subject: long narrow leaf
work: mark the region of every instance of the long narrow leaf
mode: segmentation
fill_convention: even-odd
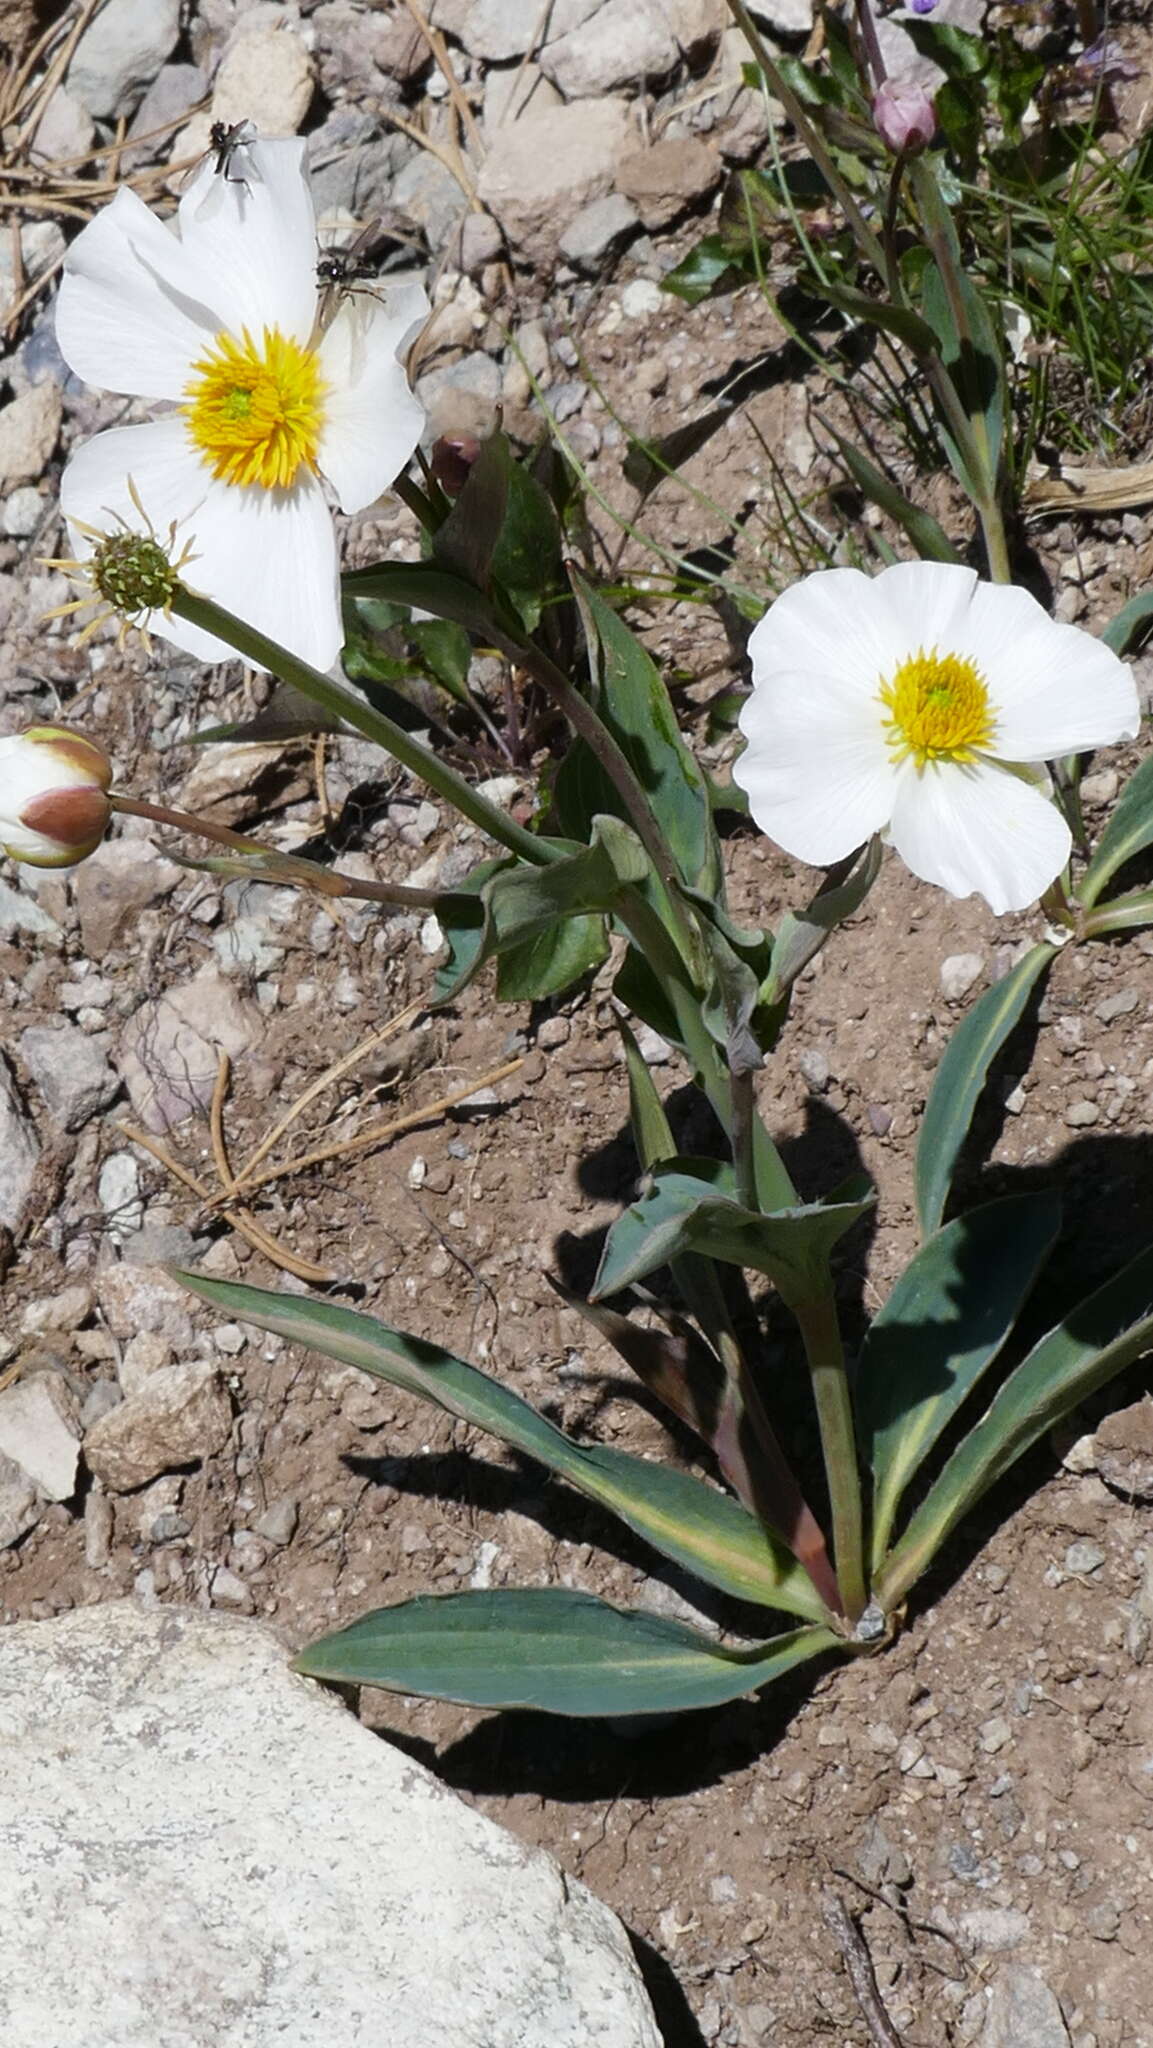
[[[1078,899],[1085,909],[1091,908],[1119,869],[1153,842],[1153,756],[1149,756],[1139,766],[1126,783],[1109,818],[1077,891]]]
[[[1012,971],[976,1002],[955,1030],[937,1068],[921,1126],[916,1155],[915,1194],[921,1236],[929,1237],[940,1225],[959,1153],[966,1137],[992,1062],[1021,1018],[1035,984],[1058,949],[1044,941],[1031,949]]]
[[[579,1446],[507,1388],[438,1347],[329,1302],[297,1298],[176,1268],[176,1276],[194,1292],[240,1320],[253,1323],[422,1396],[440,1408],[487,1431],[554,1471],[610,1511],[664,1554],[727,1594],[816,1620],[824,1609],[807,1577],[783,1545],[775,1541],[735,1499],[691,1475],[613,1449]]]
[[[860,1355],[856,1400],[863,1444],[874,1474],[873,1569],[879,1571],[887,1550],[896,1510],[908,1483],[1007,1338],[1055,1238],[1061,1217],[1058,1197],[1044,1192],[995,1201],[954,1220],[927,1242],[907,1266],[869,1329]]]
[[[669,1713],[717,1705],[754,1692],[802,1662],[838,1647],[842,1640],[824,1627],[796,1630],[749,1650],[722,1649],[685,1625],[642,1612],[624,1612],[589,1595],[564,1589],[537,1588],[423,1596],[376,1612],[311,1645],[294,1660],[297,1671],[333,1682],[363,1684],[483,1707],[532,1709],[573,1716]]]
[[[1063,1323],[1047,1334],[1011,1373],[986,1412],[951,1457],[890,1556],[874,1587],[877,1599],[891,1612],[918,1579],[955,1526],[1023,1453],[1075,1407],[1153,1346],[1153,1250],[1147,1250],[1070,1313]]]

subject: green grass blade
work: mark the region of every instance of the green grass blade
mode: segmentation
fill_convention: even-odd
[[[1153,1346],[1153,1250],[1147,1250],[1073,1310],[1061,1325],[1049,1332],[1011,1373],[986,1412],[951,1457],[890,1556],[874,1587],[876,1597],[891,1612],[923,1573],[951,1531],[1022,1454],[1075,1407]]]
[[[584,1593],[558,1587],[423,1596],[376,1612],[310,1645],[295,1661],[297,1671],[333,1682],[363,1684],[487,1708],[522,1708],[573,1716],[669,1713],[720,1704],[758,1690],[802,1662],[837,1647],[840,1639],[824,1627],[800,1629],[748,1650],[723,1649],[685,1625],[642,1612],[625,1612]]]
[[[562,1476],[687,1570],[732,1596],[816,1620],[825,1612],[808,1577],[789,1552],[737,1500],[692,1475],[609,1448],[579,1446],[506,1387],[441,1348],[329,1302],[299,1298],[175,1269],[180,1282],[233,1317],[269,1330],[422,1396],[443,1410],[487,1431]]]
[[[1115,805],[1076,893],[1084,909],[1091,909],[1119,869],[1153,842],[1153,755],[1145,759],[1128,780]]]
[[[872,1571],[881,1569],[899,1502],[909,1481],[1006,1340],[1060,1228],[1060,1202],[1055,1195],[1045,1192],[995,1201],[954,1220],[922,1246],[901,1275],[865,1337],[855,1384],[862,1447],[870,1459],[874,1478]]]
[[[918,1142],[915,1173],[915,1199],[922,1238],[930,1237],[940,1226],[956,1163],[992,1062],[1022,1016],[1034,986],[1058,949],[1045,941],[1033,947],[1015,968],[977,1001],[956,1028],[939,1063],[926,1106]]]

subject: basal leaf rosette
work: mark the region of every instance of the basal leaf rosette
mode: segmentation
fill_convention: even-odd
[[[94,386],[157,402],[164,412],[149,423],[109,429],[79,448],[64,472],[60,497],[79,556],[112,524],[139,526],[141,509],[154,532],[174,532],[187,554],[190,585],[324,671],[342,645],[336,541],[328,494],[345,513],[363,510],[382,495],[410,458],[423,428],[423,409],[410,390],[400,356],[429,309],[422,287],[413,281],[349,292],[326,319],[319,318],[316,228],[300,139],[248,144],[242,178],[218,174],[207,160],[182,194],[174,227],[163,223],[127,188],[81,232],[69,251],[56,314],[60,351],[76,373]],[[205,630],[159,611],[141,623],[203,661],[228,659],[235,650]]]
[[[733,771],[757,824],[785,850],[810,864],[828,867],[878,834],[893,845],[914,874],[960,898],[979,892],[997,915],[1024,908],[1039,898],[1070,859],[1070,829],[1050,798],[1045,762],[1136,735],[1140,721],[1131,670],[1099,640],[1074,626],[1055,623],[1024,589],[983,582],[961,565],[918,562],[894,565],[872,578],[855,569],[822,570],[799,581],[775,601],[750,638],[753,688],[739,719],[747,744]]]

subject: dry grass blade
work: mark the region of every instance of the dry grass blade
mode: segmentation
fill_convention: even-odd
[[[479,158],[484,159],[484,144],[470,104],[456,76],[447,47],[441,34],[430,23],[416,0],[403,1],[417,29],[426,43],[446,83],[449,95],[462,126]]]
[[[237,1178],[237,1185],[243,1188],[247,1186],[255,1168],[271,1151],[307,1107],[329,1087],[341,1079],[372,1051],[414,1020],[421,1012],[423,1006],[419,1000],[409,1005],[357,1046],[333,1063],[304,1091],[260,1142],[241,1168]]]
[[[448,1110],[467,1100],[483,1088],[495,1086],[523,1066],[523,1058],[518,1057],[468,1083],[431,1103],[397,1118],[383,1120],[345,1140],[335,1142],[298,1156],[256,1177],[248,1177],[247,1168],[235,1185],[248,1195],[287,1176],[338,1158],[347,1157],[386,1142],[410,1129],[440,1117]]]
[[[224,1207],[221,1212],[233,1228],[275,1265],[311,1285],[331,1285],[339,1276],[286,1250],[242,1208]],[[130,1125],[120,1123],[115,1127],[128,1141],[143,1148],[173,1177],[197,1197],[206,1209],[217,1207],[218,1203],[211,1190],[177,1160],[150,1134]]]
[[[876,2048],[902,2048],[902,2041],[887,2013],[881,1998],[870,1956],[860,1932],[839,1894],[827,1888],[821,1895],[822,1915],[842,1955],[855,1997]]]
[[[1102,469],[1067,469],[1037,477],[1026,485],[1023,495],[1023,505],[1026,512],[1064,512],[1072,510],[1102,513],[1132,508],[1153,502],[1153,463]]]

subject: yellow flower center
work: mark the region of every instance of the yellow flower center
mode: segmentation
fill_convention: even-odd
[[[994,737],[996,721],[986,685],[974,662],[964,657],[921,650],[902,663],[890,680],[882,680],[878,696],[888,713],[884,725],[890,750],[898,763],[912,754],[919,770],[928,763],[944,760],[967,763],[989,749]]]
[[[266,326],[259,347],[245,328],[240,342],[221,332],[208,352],[193,365],[195,375],[185,389],[184,414],[192,440],[218,479],[242,486],[258,485],[267,490],[291,487],[302,465],[315,470],[327,392],[316,353]]]

